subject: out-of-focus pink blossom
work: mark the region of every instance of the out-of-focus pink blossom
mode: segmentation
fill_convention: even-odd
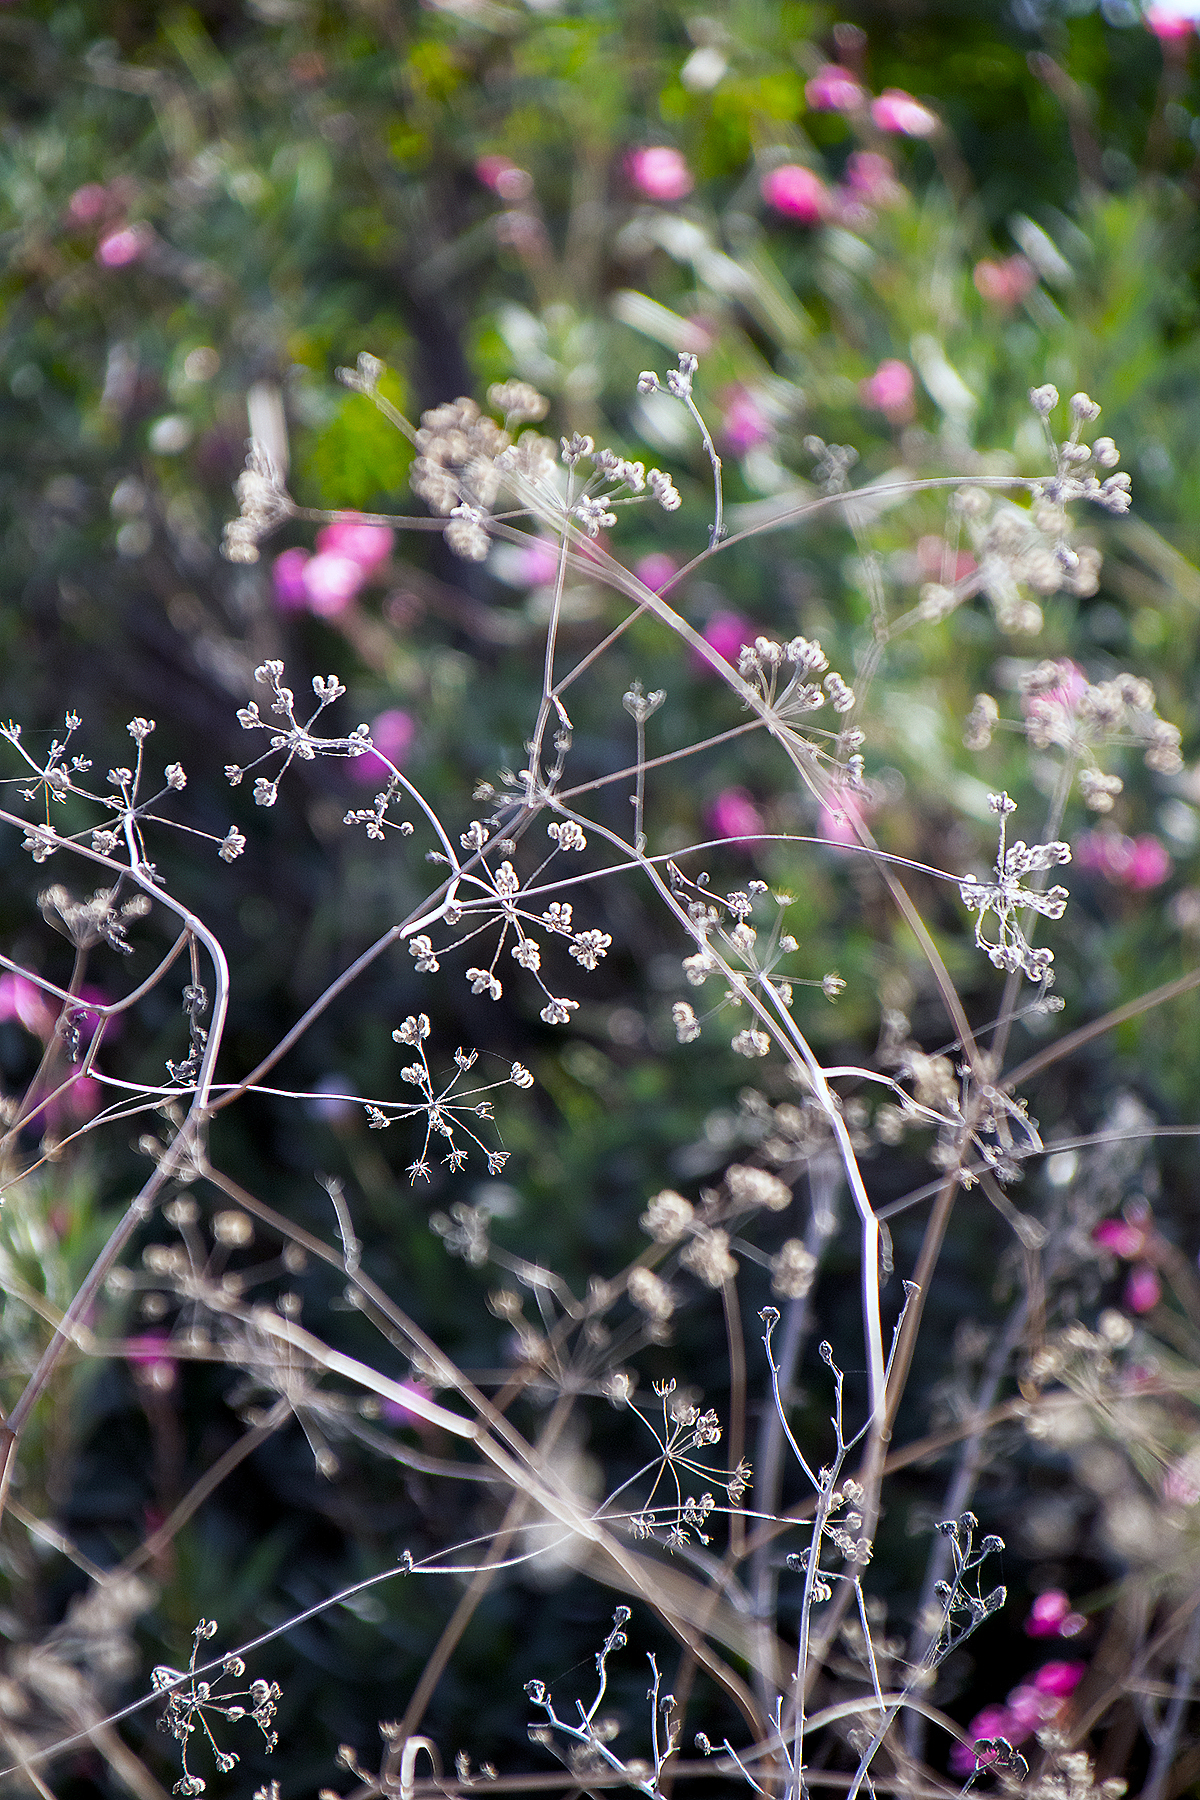
[[[679,566],[675,559],[665,552],[651,552],[638,560],[633,567],[633,573],[645,586],[655,593],[661,593],[674,578],[678,571]]]
[[[68,213],[73,223],[80,225],[91,225],[101,218],[110,210],[111,202],[107,189],[99,183],[87,183],[73,193],[68,203]]]
[[[391,1425],[403,1427],[427,1428],[429,1423],[421,1412],[389,1397],[381,1400],[380,1406],[381,1416]],[[432,1399],[431,1390],[422,1383],[405,1381],[399,1384],[402,1390],[411,1395],[418,1404]]]
[[[168,1391],[176,1384],[178,1361],[167,1353],[170,1332],[163,1330],[152,1330],[127,1340],[124,1353],[137,1381],[141,1384],[163,1391]]]
[[[1080,667],[1070,659],[1060,659],[1057,664],[1058,680],[1055,686],[1038,693],[1022,696],[1022,710],[1026,717],[1035,717],[1049,706],[1058,706],[1072,712],[1088,686],[1086,676]]]
[[[318,532],[316,538],[316,552],[344,557],[359,564],[366,573],[372,573],[391,556],[394,540],[392,527],[362,523],[352,519],[343,519],[330,524]]]
[[[0,1021],[14,1019],[27,1030],[42,1039],[47,1039],[54,1030],[57,1013],[41,990],[25,976],[12,972],[5,972],[0,978]]]
[[[111,997],[105,990],[94,984],[85,983],[78,990],[77,1001],[83,1003],[84,1010],[76,1009],[71,1016],[85,1046],[90,1042],[100,1021],[100,1015],[94,1008],[111,1004]],[[108,1017],[104,1036],[106,1042],[110,1042],[119,1036],[124,1024],[123,1015],[119,1013]]]
[[[476,175],[482,183],[506,201],[515,201],[527,198],[533,191],[532,176],[509,158],[501,154],[480,156],[475,166]]]
[[[1163,884],[1173,872],[1171,858],[1160,840],[1151,834],[1144,834],[1135,839],[1130,839],[1113,830],[1091,830],[1080,834],[1074,853],[1075,860],[1084,868],[1102,875],[1106,880],[1139,893]]]
[[[1194,0],[1159,0],[1146,8],[1144,16],[1146,25],[1161,40],[1175,40],[1188,37],[1196,29],[1200,15],[1200,8],[1194,4]]]
[[[742,646],[754,642],[755,627],[742,616],[731,611],[721,610],[713,613],[701,630],[701,635],[708,644],[736,668]],[[695,652],[689,656],[693,666],[699,673],[714,674],[711,665]]]
[[[632,185],[647,198],[666,203],[677,201],[693,191],[694,179],[682,154],[671,146],[648,146],[631,151],[626,158],[626,169]]]
[[[878,128],[884,131],[919,138],[928,138],[937,131],[939,123],[936,115],[903,90],[891,88],[885,90],[871,105],[872,120]]]
[[[1126,1260],[1132,1260],[1140,1256],[1145,1249],[1146,1235],[1142,1228],[1124,1219],[1110,1218],[1099,1223],[1092,1229],[1092,1241]]]
[[[321,617],[336,617],[346,610],[364,584],[365,573],[361,564],[351,558],[330,553],[314,555],[306,564],[302,576],[304,592],[310,609]]]
[[[274,600],[278,609],[285,612],[303,610],[309,604],[304,579],[304,572],[310,560],[309,554],[299,547],[287,549],[275,558],[272,567],[272,581]]]
[[[850,191],[871,206],[880,207],[900,205],[905,197],[905,190],[897,180],[890,158],[880,152],[856,151],[848,158],[845,170],[845,181]]]
[[[844,794],[832,801],[822,804],[818,817],[818,835],[828,843],[836,845],[854,845],[860,842],[855,824],[863,822],[864,810],[862,802]]]
[[[1200,1447],[1194,1448],[1168,1468],[1163,1478],[1162,1489],[1164,1498],[1175,1505],[1194,1506],[1200,1501]]]
[[[57,1118],[65,1115],[75,1123],[84,1123],[99,1112],[103,1103],[103,1089],[101,1083],[90,1075],[80,1075],[73,1080],[70,1085],[47,1112]]]
[[[1033,1676],[1033,1686],[1040,1694],[1059,1699],[1067,1698],[1075,1691],[1087,1670],[1087,1664],[1082,1661],[1052,1661],[1043,1665]]]
[[[914,375],[906,363],[898,359],[890,358],[881,362],[874,374],[859,383],[860,396],[866,404],[881,411],[894,423],[905,423],[913,417]]]
[[[1154,1268],[1148,1264],[1139,1264],[1130,1271],[1123,1293],[1123,1303],[1130,1311],[1140,1314],[1150,1311],[1157,1305],[1162,1296],[1161,1284]]]
[[[1073,1637],[1083,1628],[1086,1622],[1082,1615],[1072,1611],[1068,1596],[1062,1590],[1049,1590],[1036,1597],[1024,1625],[1025,1633],[1032,1637]]]
[[[1017,254],[1002,260],[982,259],[975,265],[973,276],[975,287],[985,300],[1004,309],[1010,309],[1026,297],[1037,284],[1038,276],[1034,265],[1024,256]]]
[[[958,550],[952,557],[948,556],[948,547],[944,539],[936,534],[925,534],[917,541],[917,555],[921,576],[927,580],[941,582],[947,579],[951,582],[963,580],[975,571],[977,566],[976,559],[967,550]]]
[[[352,779],[363,785],[379,786],[390,778],[391,771],[378,752],[399,766],[415,735],[416,723],[408,713],[400,709],[389,709],[378,716],[371,725],[371,736],[376,749],[351,760],[348,766]]]
[[[1020,1742],[1022,1734],[1019,1726],[1007,1709],[998,1705],[989,1705],[977,1713],[966,1728],[967,1734],[972,1740],[991,1740],[1002,1737],[1013,1743]],[[993,1753],[984,1753],[977,1758],[972,1749],[956,1742],[952,1747],[948,1763],[953,1773],[966,1775],[973,1772],[977,1763],[985,1764],[993,1759]]]
[[[824,217],[829,198],[825,185],[814,172],[800,164],[786,164],[767,173],[761,181],[760,190],[765,202],[786,217],[806,225],[815,225]]]
[[[753,394],[743,387],[737,386],[725,390],[721,397],[722,411],[720,425],[720,436],[723,444],[732,454],[740,456],[774,438],[774,429]]]
[[[1057,1709],[1057,1703],[1034,1685],[1023,1683],[1014,1688],[1007,1697],[1005,1706],[1023,1738],[1028,1736],[1051,1718]]]
[[[111,268],[123,267],[139,260],[149,248],[153,238],[152,230],[143,223],[122,227],[102,237],[95,252],[96,258],[103,266]]]
[[[733,787],[724,790],[711,802],[706,815],[708,827],[714,836],[729,839],[755,839],[765,832],[765,823],[750,794],[743,788]]]
[[[514,569],[516,580],[515,585],[531,587],[547,586],[553,584],[556,578],[559,558],[559,547],[556,541],[541,537],[530,537],[516,549],[518,560]]]
[[[860,111],[867,101],[866,91],[851,72],[836,64],[826,64],[806,84],[805,95],[808,106],[814,110],[827,110],[845,112]]]

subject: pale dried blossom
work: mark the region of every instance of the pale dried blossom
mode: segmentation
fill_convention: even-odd
[[[1023,676],[1020,683],[1026,735],[1036,749],[1060,748],[1080,763],[1079,784],[1086,804],[1096,812],[1109,812],[1123,785],[1120,778],[1101,771],[1095,758],[1097,748],[1127,745],[1142,748],[1146,766],[1156,773],[1174,774],[1182,768],[1179,729],[1156,715],[1156,694],[1150,683],[1127,672],[1097,683],[1089,683],[1077,665],[1065,659],[1044,661]]]
[[[733,1164],[726,1171],[725,1179],[733,1204],[738,1207],[764,1207],[773,1212],[780,1212],[790,1206],[793,1196],[788,1184],[768,1171],[747,1165]]]
[[[675,1308],[675,1299],[669,1287],[653,1271],[639,1266],[630,1271],[627,1284],[629,1296],[634,1306],[654,1321],[662,1323],[669,1319]]]
[[[546,1005],[541,1010],[539,1015],[545,1023],[555,1025],[565,1024],[569,1022],[570,1013],[578,1009],[578,1002],[570,999],[551,997]]]
[[[576,933],[569,953],[585,970],[594,971],[600,960],[604,958],[612,942],[611,935],[595,930]]]
[[[231,562],[249,564],[257,562],[259,557],[258,543],[295,512],[294,504],[287,492],[283,473],[268,452],[257,441],[252,441],[247,456],[245,469],[234,486],[240,509],[239,517],[225,525],[222,547],[222,555]]]
[[[681,1262],[707,1286],[717,1290],[738,1273],[738,1263],[729,1250],[729,1235],[723,1229],[697,1226],[694,1234],[681,1254]]]
[[[689,1044],[697,1040],[701,1034],[701,1026],[691,1005],[685,1002],[675,1002],[672,1007],[672,1021],[675,1029],[677,1041],[681,1044]]]
[[[755,1028],[747,1028],[737,1033],[731,1041],[731,1048],[736,1054],[750,1059],[766,1057],[770,1051],[770,1040],[768,1034]]]
[[[674,1242],[685,1235],[694,1217],[694,1208],[688,1200],[674,1190],[665,1189],[652,1198],[639,1221],[641,1228],[656,1242],[667,1244]]]
[[[1052,978],[1053,951],[1031,947],[1022,930],[1019,916],[1027,907],[1052,920],[1061,918],[1070,894],[1058,885],[1043,893],[1022,884],[1022,877],[1071,861],[1070,847],[1062,841],[1028,847],[1022,840],[1006,848],[1006,818],[1016,807],[1007,794],[989,796],[992,809],[999,817],[999,842],[994,882],[982,882],[970,874],[959,882],[960,897],[969,910],[977,913],[975,940],[995,966],[1008,972],[1023,971],[1031,981],[1046,985]],[[984,923],[989,912],[995,914],[998,933],[995,943],[984,937]]]

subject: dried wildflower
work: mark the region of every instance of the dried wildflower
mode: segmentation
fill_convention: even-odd
[[[600,960],[604,958],[612,942],[611,935],[595,930],[576,933],[569,953],[585,970],[594,971]]]
[[[667,1189],[662,1191],[651,1200],[639,1221],[640,1226],[654,1241],[665,1244],[674,1242],[686,1234],[694,1215],[693,1205],[674,1190]]]
[[[766,1057],[770,1051],[770,1040],[767,1033],[757,1029],[749,1028],[738,1032],[731,1041],[731,1048],[737,1054],[750,1059]]]
[[[716,1290],[737,1274],[738,1266],[736,1259],[730,1254],[728,1233],[720,1229],[697,1226],[694,1235],[681,1254],[681,1262],[706,1285]]]
[[[773,1212],[783,1211],[792,1203],[792,1190],[783,1180],[767,1171],[746,1165],[734,1164],[727,1169],[725,1179],[733,1204],[738,1207],[764,1207]]]
[[[665,1322],[674,1311],[675,1299],[667,1285],[651,1270],[636,1266],[629,1274],[627,1286],[630,1299],[636,1307],[654,1321]]]
[[[240,516],[225,526],[221,552],[230,562],[251,564],[259,559],[259,542],[295,512],[294,504],[287,492],[283,473],[270,455],[256,442],[252,441],[247,456],[245,469],[234,486],[240,509]]]
[[[1056,885],[1043,894],[1021,884],[1021,877],[1071,861],[1070,847],[1062,841],[1029,847],[1021,840],[1006,849],[1006,816],[1016,808],[1007,794],[989,796],[992,809],[999,817],[999,841],[994,883],[980,882],[971,874],[960,881],[960,896],[968,909],[979,914],[975,931],[976,945],[985,951],[994,965],[1009,972],[1022,970],[1030,980],[1044,985],[1052,979],[1053,952],[1031,947],[1021,929],[1019,916],[1027,907],[1053,920],[1061,918],[1069,896],[1067,889]],[[987,914],[995,913],[998,929],[997,941],[991,943],[982,932]]]
[[[677,1041],[681,1044],[688,1044],[697,1040],[701,1034],[701,1028],[691,1005],[685,1002],[678,1002],[672,1005],[672,1021],[675,1029]]]

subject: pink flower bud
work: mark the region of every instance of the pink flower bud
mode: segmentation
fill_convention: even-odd
[[[867,101],[867,93],[852,73],[839,65],[827,64],[806,84],[805,95],[808,106],[814,110],[853,112],[860,111]]]
[[[0,1021],[15,1019],[24,1029],[45,1040],[52,1034],[57,1016],[48,999],[36,985],[23,975],[7,971],[0,975]]]
[[[908,365],[897,359],[885,359],[872,376],[860,382],[859,391],[864,403],[881,411],[894,423],[904,423],[913,416],[914,377]]]
[[[1124,879],[1127,886],[1136,891],[1144,891],[1160,885],[1167,880],[1172,870],[1171,859],[1161,841],[1151,834],[1144,834],[1133,840],[1131,853]]]
[[[694,180],[685,160],[679,151],[669,146],[650,146],[631,151],[626,159],[626,169],[632,185],[647,198],[666,203],[680,200],[693,190]]]
[[[102,237],[95,252],[96,258],[104,267],[115,268],[125,266],[137,261],[148,251],[154,235],[148,225],[138,224],[120,228]]]
[[[897,89],[887,89],[871,105],[872,120],[879,129],[912,137],[927,138],[937,131],[939,122],[935,114],[921,104],[905,91]]]
[[[378,787],[385,786],[392,773],[382,756],[399,766],[415,735],[416,723],[408,713],[400,709],[389,709],[378,716],[370,726],[371,737],[376,749],[350,760],[348,767],[353,779],[363,785]]]
[[[784,216],[806,225],[816,225],[825,214],[828,198],[827,189],[818,176],[802,165],[788,164],[772,170],[762,178],[760,189],[764,201]]]
[[[529,173],[501,154],[481,156],[476,163],[475,170],[478,179],[502,199],[510,202],[528,198],[533,190],[533,181]]]
[[[1177,40],[1188,36],[1196,29],[1199,10],[1190,0],[1161,0],[1147,7],[1144,15],[1146,25],[1161,40]]]
[[[76,190],[68,201],[68,213],[72,222],[79,225],[95,224],[110,208],[110,197],[106,188],[98,183],[88,183]]]
[[[985,300],[1007,310],[1016,305],[1037,285],[1037,271],[1028,259],[1020,255],[1014,255],[1002,261],[983,259],[975,265],[973,277],[976,288]]]
[[[308,597],[304,583],[304,572],[310,560],[308,553],[300,548],[292,548],[283,552],[275,558],[272,567],[272,579],[274,600],[278,609],[286,612],[302,610],[308,605]]]
[[[1154,1268],[1148,1264],[1139,1264],[1131,1270],[1124,1289],[1123,1302],[1133,1313],[1142,1314],[1153,1309],[1162,1298],[1161,1284]]]
[[[633,566],[633,573],[645,586],[655,593],[661,593],[674,578],[678,571],[679,566],[674,558],[664,552],[651,552],[639,559]]]
[[[723,409],[720,425],[720,435],[724,446],[734,455],[743,455],[750,450],[770,441],[774,436],[774,429],[753,395],[746,388],[734,387],[726,390],[722,396]]]
[[[365,524],[351,519],[343,519],[324,527],[317,533],[316,546],[318,553],[327,553],[347,558],[358,563],[366,573],[372,573],[391,556],[395,534],[390,526]]]
[[[730,611],[721,610],[714,613],[703,627],[701,635],[708,644],[736,668],[742,646],[754,642],[755,627],[742,616]],[[711,665],[700,656],[693,652],[690,659],[697,673],[714,674]]]
[[[890,158],[878,152],[860,151],[851,154],[847,161],[845,172],[846,183],[851,192],[870,206],[892,206],[900,204],[905,199],[905,191],[896,178]]]
[[[1100,1222],[1092,1229],[1092,1241],[1126,1260],[1132,1260],[1141,1255],[1145,1246],[1145,1231],[1124,1219],[1112,1218]]]
[[[1087,1663],[1080,1661],[1053,1661],[1043,1665],[1033,1677],[1033,1687],[1041,1694],[1061,1699],[1071,1696],[1087,1671]]]
[[[708,827],[714,836],[729,839],[753,839],[761,836],[765,829],[764,819],[748,793],[744,788],[733,787],[723,791],[711,802],[706,815]]]
[[[311,610],[322,617],[336,617],[350,605],[366,579],[361,564],[347,557],[324,552],[311,558],[304,567],[302,579],[304,592]]]
[[[1025,1634],[1035,1637],[1057,1636],[1063,1621],[1070,1613],[1069,1597],[1063,1591],[1051,1589],[1036,1597],[1024,1625]]]

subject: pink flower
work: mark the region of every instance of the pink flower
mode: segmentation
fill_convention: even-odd
[[[75,1078],[51,1109],[56,1116],[62,1111],[74,1122],[82,1124],[99,1112],[103,1103],[103,1089],[101,1083],[89,1075],[80,1075]]]
[[[1020,1684],[1007,1695],[1006,1707],[1022,1738],[1026,1737],[1036,1730],[1051,1717],[1057,1709],[1056,1703],[1034,1686]],[[1010,1735],[1010,1741],[1016,1741]]]
[[[381,758],[385,756],[399,766],[415,735],[416,723],[408,713],[399,709],[389,709],[378,716],[371,725],[371,738],[376,748],[350,761],[349,770],[353,779],[361,784],[378,786],[390,779],[391,771]]]
[[[1028,259],[1020,255],[1014,255],[1002,261],[983,259],[975,265],[973,277],[976,288],[985,300],[1007,310],[1015,306],[1037,285],[1037,271]]]
[[[878,152],[858,151],[849,156],[845,171],[846,183],[851,192],[870,206],[892,206],[902,203],[906,190],[897,182],[890,158]]]
[[[1169,876],[1172,870],[1171,860],[1161,841],[1151,834],[1143,834],[1134,840],[1129,864],[1124,878],[1126,885],[1137,891],[1144,891],[1162,884]]]
[[[878,367],[873,375],[859,383],[860,396],[866,404],[881,411],[894,423],[903,423],[912,418],[915,381],[911,370],[905,362],[897,359],[886,359]]]
[[[421,1412],[390,1398],[382,1398],[380,1405],[381,1416],[390,1424],[402,1427],[427,1427],[429,1423]],[[432,1399],[431,1390],[422,1383],[405,1381],[399,1384],[403,1392],[410,1393],[417,1402],[426,1402]]]
[[[150,227],[143,224],[122,227],[102,237],[95,252],[96,258],[102,265],[111,268],[126,266],[139,260],[149,248],[153,237]]]
[[[317,615],[329,618],[338,616],[350,605],[364,583],[365,573],[360,563],[346,556],[323,553],[311,558],[305,565],[302,576],[302,584],[310,609]]]
[[[876,126],[883,131],[919,138],[929,138],[939,127],[937,116],[903,90],[889,88],[884,90],[883,94],[871,103],[871,117]]]
[[[515,201],[527,198],[533,192],[533,181],[529,173],[501,154],[480,156],[475,166],[476,175],[482,183],[506,201]]]
[[[1060,659],[1056,665],[1058,678],[1057,685],[1037,694],[1024,696],[1021,703],[1023,713],[1028,717],[1034,717],[1048,706],[1057,706],[1073,711],[1088,686],[1085,675],[1078,665],[1069,659]]]
[[[41,990],[25,976],[6,971],[0,978],[0,1021],[14,1019],[26,1030],[43,1039],[49,1038],[54,1029],[57,1014]]]
[[[669,146],[650,146],[631,151],[626,159],[626,169],[631,183],[647,198],[666,203],[678,201],[693,190],[694,180],[685,160],[679,151]]]
[[[74,1025],[79,1032],[83,1043],[88,1045],[100,1021],[100,1014],[93,1008],[110,1004],[112,999],[107,992],[94,984],[85,983],[79,988],[77,1000],[92,1005],[86,1010],[75,1010],[72,1016]],[[123,1015],[117,1014],[108,1018],[105,1031],[105,1041],[111,1041],[119,1035],[123,1026]]]
[[[806,85],[805,95],[808,106],[813,109],[846,112],[856,112],[866,104],[867,93],[851,72],[836,64],[824,65]]]
[[[105,187],[97,183],[87,183],[72,194],[68,204],[68,213],[73,223],[80,225],[89,225],[101,218],[110,209],[110,197]]]
[[[802,165],[786,164],[771,171],[762,178],[760,189],[764,201],[784,216],[806,225],[816,225],[825,214],[828,201],[828,191],[818,176]]]
[[[974,1741],[1004,1737],[1011,1743],[1019,1742],[1028,1732],[1022,1733],[1020,1727],[1006,1708],[998,1705],[989,1705],[976,1714],[966,1729],[968,1736]],[[993,1759],[993,1753],[985,1752],[977,1758],[973,1749],[956,1742],[951,1749],[949,1764],[954,1774],[971,1774],[978,1764],[985,1765]]]
[[[517,550],[518,563],[516,571],[517,577],[516,585],[534,587],[552,585],[556,579],[559,557],[559,547],[556,541],[548,538],[530,537]]]
[[[165,1330],[152,1330],[126,1341],[124,1355],[139,1383],[165,1392],[175,1385],[178,1367],[177,1360],[165,1352],[171,1334]]]
[[[771,440],[775,431],[755,398],[747,389],[739,386],[726,389],[722,396],[722,411],[720,434],[724,445],[734,455],[741,455]]]
[[[753,642],[755,634],[753,625],[740,615],[730,611],[721,610],[713,614],[703,627],[701,635],[708,644],[736,668],[742,646]],[[712,666],[700,656],[693,652],[690,658],[692,665],[698,673],[713,674]]]
[[[1161,885],[1172,872],[1171,860],[1162,842],[1151,834],[1144,834],[1135,839],[1126,838],[1116,830],[1089,830],[1079,835],[1075,849],[1075,860],[1084,868],[1100,874],[1108,881],[1139,892]]]
[[[1087,1670],[1087,1664],[1082,1661],[1053,1661],[1043,1665],[1033,1677],[1033,1688],[1042,1695],[1059,1699],[1066,1698],[1073,1694]]]
[[[918,539],[917,554],[920,571],[924,579],[941,582],[944,576],[948,559],[946,541],[938,534],[927,534]],[[974,572],[977,567],[976,559],[968,551],[959,550],[950,562],[949,579],[953,582],[961,581]]]
[[[1127,1260],[1132,1260],[1141,1255],[1144,1249],[1146,1235],[1143,1229],[1123,1219],[1113,1218],[1099,1222],[1091,1233],[1093,1242]]]
[[[316,534],[316,548],[318,553],[326,553],[346,558],[359,564],[366,574],[374,573],[391,556],[395,534],[390,526],[363,524],[353,519],[343,519],[326,526]]]
[[[1151,31],[1162,40],[1175,40],[1187,37],[1197,26],[1197,21],[1200,11],[1191,0],[1159,0],[1145,9],[1145,22]]]
[[[839,845],[857,845],[860,841],[855,824],[864,821],[863,804],[847,795],[840,795],[833,801],[822,804],[818,818],[818,835],[828,843]]]
[[[709,805],[706,817],[708,827],[714,836],[729,839],[753,839],[761,836],[765,829],[765,823],[750,794],[742,787],[724,789]]]
[[[286,612],[302,610],[307,606],[308,598],[304,582],[304,572],[310,560],[309,554],[301,548],[292,548],[283,552],[275,558],[272,567],[272,576],[274,600],[278,609]]]
[[[651,552],[639,559],[633,566],[633,573],[645,586],[655,593],[661,593],[674,578],[678,571],[679,566],[674,558],[664,552]]]
[[[1132,1312],[1143,1314],[1153,1309],[1162,1298],[1161,1284],[1153,1267],[1144,1263],[1136,1266],[1130,1271],[1123,1294],[1123,1302]]]
[[[1083,1628],[1086,1622],[1082,1615],[1072,1612],[1067,1594],[1060,1590],[1049,1590],[1036,1597],[1024,1626],[1025,1634],[1035,1637],[1073,1637]]]

